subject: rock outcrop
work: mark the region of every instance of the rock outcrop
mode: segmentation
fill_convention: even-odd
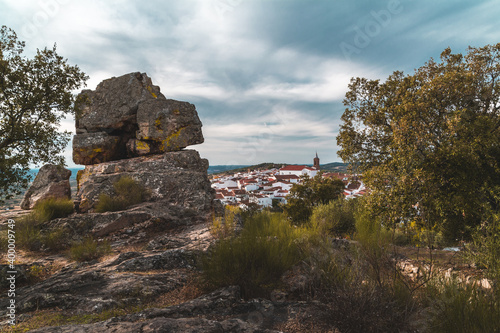
[[[71,175],[71,171],[66,169],[62,166],[58,165],[48,164],[41,167],[31,186],[27,191],[21,204],[21,209],[32,209],[37,202],[50,198],[58,198],[71,199],[71,189],[69,179]]]
[[[79,186],[76,200],[80,201],[79,208],[80,212],[87,212],[94,207],[101,193],[112,195],[114,183],[124,176],[130,176],[150,192],[149,201],[157,202],[159,201],[173,205],[189,208],[197,212],[206,212],[211,208],[214,194],[207,176],[208,160],[200,158],[198,152],[191,150],[185,150],[174,152],[169,152],[159,155],[132,158],[89,166],[79,172],[77,177]]]
[[[193,104],[164,98],[158,86],[153,85],[151,80],[147,75],[136,72],[103,81],[97,87],[95,91],[85,90],[78,96],[77,101],[76,134],[73,140],[73,158],[75,163],[79,164],[88,165],[123,159],[172,151],[177,151],[190,145],[203,143],[204,139],[201,130],[202,125],[195,108]]]

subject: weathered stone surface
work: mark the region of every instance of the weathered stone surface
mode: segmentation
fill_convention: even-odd
[[[119,264],[116,269],[118,271],[147,271],[164,269],[187,268],[194,268],[196,259],[191,253],[184,250],[171,249],[157,255],[141,256],[127,260]]]
[[[200,158],[198,152],[191,150],[175,152],[170,152],[163,155],[154,155],[104,163],[92,166],[88,166],[78,174],[78,189],[77,197],[80,202],[79,208],[82,213],[93,209],[101,193],[113,194],[113,183],[117,181],[124,176],[130,176],[151,192],[150,201],[159,201],[192,209],[197,212],[206,212],[212,207],[213,191],[207,176],[208,161]]]
[[[76,268],[68,268],[33,286],[18,287],[16,296],[17,305],[16,310],[19,314],[39,309],[57,308],[82,312],[100,312],[109,308],[127,305],[135,305],[149,301],[153,298],[184,285],[188,280],[188,272],[179,270],[146,275],[126,272],[119,274],[114,273],[112,268],[103,269],[95,265]],[[3,297],[0,301],[2,308],[6,309],[9,300]],[[0,314],[6,311],[1,309]]]
[[[78,164],[88,165],[101,163],[107,161],[120,159],[126,156],[126,149],[123,148],[122,139],[117,136],[111,136],[104,132],[98,132],[96,133],[85,133],[74,136],[73,143],[73,161]]]
[[[118,77],[114,77],[103,81],[98,85],[95,91],[87,90],[82,91],[78,98],[80,102],[80,114],[76,120],[76,124],[77,134],[86,133],[108,131],[129,131],[135,126],[137,110],[140,103],[147,100],[166,99],[161,93],[159,87],[153,85],[151,79],[144,73],[135,72]]]
[[[71,189],[69,179],[72,172],[59,165],[46,164],[40,169],[33,183],[26,193],[21,204],[21,209],[32,209],[38,201],[50,198],[58,198],[71,199]]]
[[[78,97],[77,107],[79,111],[76,121],[76,134],[74,138],[73,153],[73,158],[76,164],[88,165],[134,157],[161,153],[169,151],[177,151],[190,145],[203,143],[204,139],[201,130],[202,125],[195,108],[193,104],[167,99],[160,92],[159,87],[153,85],[151,79],[144,73],[131,73],[120,77],[115,77],[104,81],[99,84],[95,91],[85,90]]]
[[[226,332],[237,333],[278,333],[278,331],[257,328],[253,325],[240,319],[230,319],[219,322],[202,318],[181,318],[177,319],[165,318],[157,318],[144,322],[126,322],[120,321],[117,317],[110,320],[93,324],[81,325],[71,325],[60,327],[49,327],[37,330],[31,332],[44,333],[79,333],[102,332],[127,333],[134,333],[138,332],[147,333],[165,332],[172,333],[222,333]]]
[[[147,101],[138,106],[137,121],[139,129],[137,133],[137,139],[148,142],[152,145],[156,144],[160,152],[169,151],[177,151],[190,145],[203,143],[204,140],[201,131],[201,122],[199,119],[194,105],[186,102],[182,102],[169,99],[170,100]]]

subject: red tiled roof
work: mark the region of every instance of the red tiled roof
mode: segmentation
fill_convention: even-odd
[[[276,175],[276,179],[278,180],[295,179],[299,179],[301,178],[296,175]]]

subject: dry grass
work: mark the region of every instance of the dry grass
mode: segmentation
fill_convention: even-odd
[[[155,307],[163,308],[175,305],[181,304],[194,299],[203,295],[204,292],[199,283],[199,278],[193,275],[187,282],[183,287],[171,291],[158,297],[153,303],[152,306]]]

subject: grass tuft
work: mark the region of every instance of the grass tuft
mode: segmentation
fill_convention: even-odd
[[[145,201],[149,193],[148,193],[147,189],[132,178],[128,176],[124,176],[117,181],[113,185],[115,195],[113,196],[103,193],[99,197],[95,210],[96,212],[101,213],[111,211],[118,211],[123,210],[131,206]]]
[[[66,217],[70,215],[74,212],[74,205],[72,199],[48,198],[48,199],[41,201],[36,204],[33,209],[33,213],[36,219],[40,222],[46,222],[56,218],[61,218]]]
[[[70,255],[71,259],[81,262],[89,261],[101,258],[103,256],[111,252],[111,246],[107,241],[99,242],[91,237],[87,237],[81,241],[75,244],[70,248]]]

